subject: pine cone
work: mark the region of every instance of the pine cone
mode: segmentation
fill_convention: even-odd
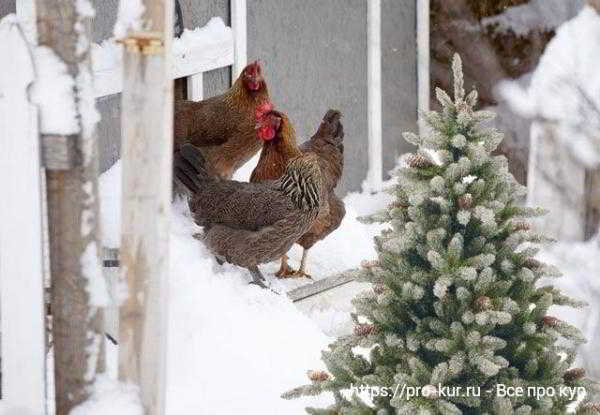
[[[461,195],[458,199],[458,204],[460,209],[462,210],[466,210],[471,208],[473,204],[473,199],[471,195],[472,194],[463,194],[465,195]]]
[[[486,296],[479,296],[475,301],[475,306],[477,310],[482,311],[490,310],[493,306],[492,302],[490,298]]]
[[[378,283],[373,285],[373,290],[375,293],[376,294],[381,294],[385,292],[385,285],[381,283]]]
[[[421,392],[421,396],[431,399],[436,399],[438,396],[438,390],[436,386],[432,385],[426,385],[422,387]]]
[[[378,266],[379,265],[378,261],[374,260],[364,260],[362,261],[361,262],[361,266],[364,268],[373,268]]]
[[[574,368],[569,370],[568,370],[564,373],[563,378],[566,382],[572,382],[580,379],[584,377],[586,373],[584,368]]]
[[[542,262],[539,261],[533,258],[528,258],[521,264],[526,267],[530,269],[535,269],[539,268],[543,265]]]
[[[600,415],[600,405],[599,403],[596,403],[592,404],[587,404],[580,408],[577,412],[577,414],[582,414],[599,413]]]
[[[406,202],[396,201],[387,206],[389,209],[398,208],[408,208],[410,205]]]
[[[557,325],[562,321],[557,318],[552,316],[544,316],[542,320],[543,324],[548,326],[553,327]]]
[[[514,224],[514,227],[515,231],[529,231],[531,228],[530,224],[526,222],[518,222]]]
[[[358,336],[365,336],[376,333],[377,329],[375,325],[373,324],[358,324],[354,329],[354,334]]]
[[[311,381],[319,382],[328,380],[330,378],[329,374],[323,371],[315,370],[310,370],[306,372],[308,377]]]
[[[434,164],[427,158],[426,157],[419,154],[413,154],[408,157],[407,157],[406,161],[409,166],[413,168],[426,168],[434,166]]]

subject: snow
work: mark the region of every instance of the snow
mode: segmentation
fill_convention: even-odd
[[[31,100],[40,107],[40,133],[45,134],[70,135],[79,133],[79,125],[77,115],[77,106],[74,96],[74,89],[75,85],[73,77],[68,73],[66,64],[49,47],[43,46],[33,48],[33,57],[36,70],[36,79],[31,88]]]
[[[145,8],[142,0],[120,0],[117,18],[114,29],[114,36],[118,39],[125,38],[129,31],[137,31],[142,30],[143,26],[142,18],[145,11]]]
[[[137,389],[134,385],[121,383],[104,376],[99,376],[93,386],[91,398],[71,411],[69,415],[104,415],[108,414],[121,415],[143,415],[144,412],[140,402]]]
[[[598,134],[600,127],[600,74],[597,70],[600,66],[600,14],[590,6],[585,6],[576,17],[561,26],[547,48],[531,78],[531,83],[529,89],[524,89],[515,82],[506,82],[499,86],[499,91],[507,100],[517,113],[527,118],[540,118],[557,124],[559,138],[575,158],[590,168],[600,164],[600,138]]]
[[[226,26],[221,17],[214,17],[209,20],[205,26],[196,28],[192,30],[185,29],[180,38],[174,39],[173,46],[173,54],[176,56],[184,54],[192,48],[197,49],[207,48],[213,44],[224,39],[230,40],[233,39],[233,33],[230,27]]]
[[[324,333],[335,335],[350,328],[348,310],[322,310],[304,315],[284,293],[290,289],[311,282],[306,279],[279,281],[271,274],[279,267],[278,262],[260,266],[271,284],[272,291],[249,286],[250,276],[246,270],[228,264],[220,266],[201,243],[192,236],[202,230],[193,223],[186,202],[179,200],[172,205],[170,252],[170,306],[169,310],[167,406],[168,414],[185,414],[193,412],[263,414],[268,407],[269,413],[301,413],[306,405],[324,406],[330,402],[330,395],[289,401],[280,399],[280,393],[307,382],[306,370],[325,368],[320,358],[321,351],[333,340]],[[322,278],[358,265],[362,260],[375,257],[372,240],[384,225],[365,225],[358,222],[356,216],[370,213],[386,205],[393,198],[386,194],[353,193],[345,197],[348,213],[340,228],[310,250],[309,269],[316,278]],[[120,161],[99,178],[102,226],[105,246],[117,247],[119,240]],[[128,395],[113,384],[107,393],[98,393],[88,408],[101,408],[119,391],[121,397]],[[111,406],[114,414],[134,414],[136,409]],[[291,258],[299,262],[301,250],[294,248]],[[250,172],[253,167],[250,163],[239,175]]]
[[[230,413],[263,414],[266,407],[270,413],[301,413],[306,405],[327,405],[332,397],[326,396],[288,401],[278,398],[283,391],[307,382],[306,371],[310,369],[324,369],[319,353],[333,340],[328,335],[338,335],[351,330],[348,305],[341,309],[313,310],[304,315],[285,295],[286,291],[311,282],[305,279],[279,281],[272,275],[278,268],[278,262],[260,266],[275,292],[247,285],[251,278],[247,271],[232,265],[220,266],[201,243],[192,236],[202,230],[194,224],[186,203],[179,199],[173,204],[170,245],[170,294],[168,349],[168,379],[167,402],[168,414],[185,414],[202,410],[212,413]],[[357,222],[357,216],[372,213],[392,202],[392,196],[382,193],[374,195],[363,192],[348,194],[345,199],[347,214],[339,229],[313,247],[309,255],[308,269],[316,280],[358,266],[363,259],[376,258],[371,238],[378,234],[386,225],[365,225]],[[121,161],[113,166],[99,178],[103,242],[105,246],[118,247],[120,222],[119,206]],[[248,178],[256,162],[252,160],[236,173],[236,178],[243,180]],[[302,248],[294,247],[290,256],[292,262],[299,262]],[[114,387],[111,393],[98,395],[96,405],[105,405],[104,400],[116,393]],[[136,413],[131,409],[123,414]]]
[[[83,270],[83,274],[87,281],[86,290],[90,298],[90,305],[93,307],[103,307],[109,305],[109,298],[107,286],[101,270],[96,242],[91,241],[86,247],[80,259]]]
[[[545,31],[550,31],[561,25],[565,21],[571,19],[579,11],[583,4],[583,0],[532,0],[528,2],[517,6],[508,8],[502,13],[498,15],[485,18],[481,20],[482,25],[486,26],[497,25],[496,30],[500,32],[506,32],[510,30],[519,36],[526,36],[530,31],[538,29]]]
[[[596,237],[588,242],[568,243],[564,242],[548,246],[542,251],[539,257],[544,262],[556,265],[563,274],[561,278],[542,281],[543,285],[552,284],[559,288],[567,295],[578,300],[586,301],[590,306],[580,309],[576,309],[568,307],[554,306],[549,310],[549,314],[571,323],[581,329],[587,340],[586,344],[579,346],[577,360],[574,367],[585,367],[588,375],[596,380],[600,380],[600,362],[597,355],[600,342],[600,315],[597,310],[600,300],[600,236]]]

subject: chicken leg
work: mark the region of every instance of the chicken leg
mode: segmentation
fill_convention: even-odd
[[[306,264],[306,260],[308,252],[308,249],[304,248],[299,270],[295,270],[289,266],[287,262],[289,256],[284,255],[281,260],[281,265],[279,271],[275,275],[279,278],[283,279],[288,278],[301,278],[305,277],[309,279],[313,279],[311,275],[310,275],[305,272]]]
[[[265,289],[268,288],[264,283],[265,279],[261,272],[260,271],[257,266],[254,266],[247,269],[250,271],[253,281],[249,283],[252,284],[257,285],[260,287]]]

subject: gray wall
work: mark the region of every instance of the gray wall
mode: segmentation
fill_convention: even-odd
[[[11,13],[15,13],[15,0],[0,0],[0,18],[1,18]]]
[[[341,192],[358,190],[365,177],[367,166],[367,6],[366,0],[248,0],[248,60],[259,58],[264,61],[267,80],[276,106],[288,113],[302,141],[315,131],[327,108],[336,108],[342,111],[346,135],[346,166]],[[382,43],[384,171],[392,168],[398,155],[411,149],[401,138],[401,131],[416,130],[416,34],[415,0],[382,0]],[[120,138],[120,99],[117,94],[97,100],[102,117],[98,130],[101,149],[101,171],[109,168],[119,156]],[[229,0],[180,0],[185,26],[190,28],[205,25],[212,16],[219,16],[229,25]],[[92,0],[97,12],[93,24],[93,40],[99,42],[111,35],[119,0]],[[223,68],[204,74],[204,96],[208,97],[224,92],[230,83],[230,68]],[[0,0],[0,15],[14,11],[14,0]]]
[[[363,0],[289,0],[284,2],[276,0],[249,0],[248,5],[248,60],[259,58],[266,61],[266,76],[274,102],[278,108],[288,113],[302,141],[316,130],[323,115],[328,108],[338,108],[344,115],[346,163],[341,191],[359,190],[367,170],[367,3]],[[384,0],[382,6],[382,30],[383,106],[384,170],[392,169],[398,155],[410,149],[401,138],[401,131],[416,129],[416,21],[414,0]]]

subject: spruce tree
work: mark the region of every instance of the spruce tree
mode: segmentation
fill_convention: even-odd
[[[548,314],[549,306],[556,305],[579,307],[583,304],[568,297],[551,285],[539,285],[539,278],[560,276],[556,269],[535,259],[538,249],[533,245],[549,240],[532,229],[526,220],[543,214],[541,209],[524,207],[519,203],[526,191],[508,171],[506,157],[491,155],[502,139],[502,134],[481,124],[495,115],[487,111],[475,111],[477,91],[465,96],[461,60],[456,54],[453,61],[454,83],[454,101],[443,90],[435,90],[443,111],[424,114],[432,133],[423,138],[408,132],[404,137],[418,147],[418,152],[407,157],[405,167],[399,169],[397,183],[390,191],[396,196],[393,205],[366,219],[375,222],[388,223],[392,226],[375,239],[378,258],[353,271],[357,280],[372,282],[372,290],[353,299],[356,309],[354,334],[336,339],[322,355],[328,371],[309,371],[311,383],[285,393],[284,399],[333,391],[336,405],[327,409],[307,408],[310,414],[354,414],[359,415],[412,414],[519,414],[566,414],[568,405],[579,397],[561,393],[592,385],[582,369],[571,369],[577,344],[585,341],[578,329]],[[502,387],[523,387],[521,396],[504,396]],[[579,413],[596,413],[595,405],[581,404]],[[361,399],[360,385],[371,386],[369,399]],[[406,399],[409,386],[416,395]]]

